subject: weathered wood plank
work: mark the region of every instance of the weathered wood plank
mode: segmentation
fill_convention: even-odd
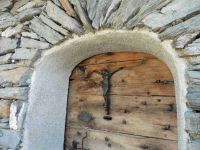
[[[153,150],[173,150],[177,149],[177,145],[176,141],[165,140],[159,139],[149,138],[137,136],[127,135],[116,133],[102,131],[88,130],[84,130],[73,128],[68,128],[68,135],[66,143],[68,149],[70,149],[71,146],[72,148],[72,142],[74,143],[75,141],[78,142],[77,147],[80,148],[82,147],[81,144],[82,139],[85,135],[87,131],[87,136],[85,139],[83,144],[84,148],[88,148],[92,150],[123,150],[142,150],[146,149]]]

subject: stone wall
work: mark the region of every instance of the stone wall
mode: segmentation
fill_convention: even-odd
[[[0,0],[0,32],[1,36],[0,41],[0,128],[0,149],[6,150],[9,149],[21,149],[23,146],[23,126],[27,108],[29,103],[28,98],[29,89],[31,85],[31,77],[34,71],[34,64],[37,59],[41,58],[42,54],[53,46],[58,45],[64,41],[90,32],[95,33],[100,30],[109,29],[116,29],[132,30],[139,28],[147,28],[159,35],[161,40],[173,40],[173,45],[180,57],[188,60],[188,68],[185,74],[189,85],[187,97],[187,101],[188,111],[185,113],[186,125],[185,129],[190,137],[188,140],[188,150],[198,150],[200,146],[200,56],[200,0],[68,0],[54,0],[50,1],[38,0]]]

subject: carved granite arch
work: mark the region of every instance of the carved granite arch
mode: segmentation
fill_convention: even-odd
[[[61,144],[64,137],[59,129],[59,121],[52,125],[45,122],[45,115],[52,112],[52,117],[59,116],[59,114],[50,111],[53,105],[62,107],[67,102],[63,99],[62,103],[54,101],[49,109],[43,109],[44,105],[40,105],[40,101],[43,102],[45,97],[44,93],[41,94],[39,91],[46,90],[45,86],[36,86],[35,81],[42,81],[46,86],[54,83],[49,79],[51,77],[58,81],[57,86],[63,83],[57,78],[58,73],[67,82],[67,72],[62,72],[68,70],[68,76],[70,73],[70,69],[83,59],[104,51],[91,49],[92,43],[88,42],[89,38],[93,42],[93,46],[98,47],[105,46],[107,51],[116,51],[122,49],[148,52],[162,59],[169,67],[174,75],[176,83],[177,103],[180,108],[179,113],[179,127],[180,125],[179,135],[185,135],[179,141],[179,149],[184,150],[188,139],[188,149],[197,150],[200,145],[199,133],[200,115],[199,111],[200,109],[200,40],[200,0],[100,0],[96,1],[92,0],[47,0],[49,1],[35,0],[32,1],[26,0],[16,1],[8,0],[0,2],[0,30],[1,34],[0,45],[0,96],[1,100],[0,107],[5,107],[10,110],[10,115],[8,110],[3,117],[0,111],[0,133],[2,133],[2,137],[0,137],[0,148],[25,149],[35,150],[32,144],[38,148],[36,144],[39,139],[31,137],[29,133],[41,129],[46,133],[50,131],[51,127],[55,127],[55,130],[44,136],[48,136],[50,142],[53,136],[57,135],[58,145],[57,149],[62,149]],[[63,85],[58,92],[58,96],[66,96],[67,87]],[[25,130],[24,143],[22,137],[24,129],[23,125],[27,108],[28,114],[25,123]],[[72,60],[68,62],[62,57],[73,55]],[[145,41],[143,45],[141,43],[146,37],[149,41],[148,45]],[[37,101],[33,97],[37,94],[41,96]],[[55,89],[49,89],[48,94],[53,93]],[[85,47],[81,50],[79,46],[81,43]],[[50,66],[57,66],[57,74],[55,74],[55,68]],[[30,98],[28,96],[29,87],[31,87]],[[153,50],[154,42],[158,47]],[[37,59],[41,63],[34,65]],[[67,51],[73,44],[73,49]],[[186,130],[189,136],[186,136],[184,130]],[[52,98],[56,99],[56,95],[52,95]],[[37,79],[37,77],[41,75],[41,79]],[[63,113],[60,119],[64,117],[64,111]],[[10,76],[10,74],[15,74],[15,76]],[[34,108],[39,113],[34,112]],[[153,49],[149,52],[147,49]],[[33,138],[31,143],[29,139]],[[62,49],[66,47],[66,51]],[[72,66],[68,68],[64,66]],[[32,94],[38,90],[36,94]],[[162,56],[165,52],[165,57]],[[109,29],[109,31],[103,31]],[[61,54],[63,50],[63,56]],[[186,81],[188,85],[184,83]]]

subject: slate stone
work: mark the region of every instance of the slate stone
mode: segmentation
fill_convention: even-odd
[[[68,15],[68,16],[73,17],[77,19],[78,19],[77,15],[72,6],[70,2],[68,1],[70,0],[59,0],[62,7],[66,12]]]
[[[84,9],[83,9],[79,0],[71,0],[72,3],[75,7],[77,11],[77,13],[81,21],[82,22],[85,29],[91,32],[93,32],[93,29],[90,21],[87,14],[86,13]]]
[[[4,29],[10,26],[14,26],[17,22],[17,19],[11,14],[7,12],[3,13],[1,13],[0,16],[0,29]]]
[[[200,65],[198,64],[196,65],[190,65],[188,68],[189,71],[200,71]]]
[[[188,144],[188,150],[199,150],[200,146],[200,139],[195,139],[197,140],[190,140]]]
[[[55,44],[64,39],[64,37],[60,34],[48,26],[43,23],[39,18],[35,17],[31,22],[30,27],[31,29],[41,37],[42,37],[50,43],[53,44]]]
[[[96,11],[94,18],[92,22],[92,26],[96,29],[100,29],[99,28],[101,24],[102,26],[103,20],[105,17],[107,11],[112,2],[112,0],[99,0]]]
[[[191,78],[200,79],[200,71],[187,71],[188,76]]]
[[[0,145],[5,148],[16,149],[22,138],[22,133],[19,131],[10,130],[6,129],[0,129],[0,134],[1,136],[0,141]]]
[[[183,51],[182,50],[183,55],[187,56],[191,56],[200,55],[200,38],[198,39],[197,39],[190,44],[189,43]]]
[[[36,40],[27,38],[21,37],[21,42],[20,47],[24,48],[37,49],[47,49],[51,47],[51,45],[49,43]]]
[[[198,32],[200,29],[200,23],[199,25],[200,19],[200,14],[198,15],[193,17],[183,22],[171,27],[167,28],[165,31],[161,32],[160,36],[162,39],[166,39],[175,37],[183,33],[192,32]]]
[[[187,89],[188,94],[187,92],[188,105],[189,107],[194,109],[195,110],[200,110],[200,88],[190,87]]]
[[[199,33],[200,32],[197,32],[193,33],[189,33],[183,34],[176,39],[175,40],[174,45],[175,43],[175,47],[178,49],[181,49],[185,47],[186,45],[190,43],[194,40],[195,40],[195,39]]]
[[[56,31],[62,34],[62,35],[66,35],[64,36],[69,37],[70,35],[69,31],[65,29],[61,26],[57,24],[52,20],[45,15],[43,14],[42,13],[39,17],[44,23]]]
[[[7,54],[2,56],[0,56],[0,65],[10,63],[11,62],[11,58],[12,54],[10,53]]]
[[[33,32],[22,32],[22,36],[25,37],[32,38],[33,39],[37,39],[38,41],[39,38],[37,34]]]
[[[35,61],[40,55],[40,53],[38,49],[33,49],[21,48],[17,48],[19,49],[15,49],[15,53],[13,54],[11,58],[17,60],[28,60]]]
[[[200,134],[200,126],[199,128],[200,120],[200,113],[193,112],[191,111],[187,111],[185,114],[186,123],[186,127],[185,127],[187,132],[189,132],[191,134]]]
[[[10,12],[13,14],[16,14],[17,13],[16,10],[24,5],[30,1],[31,0],[19,0],[21,1],[17,1],[15,2],[13,7]]]
[[[27,9],[17,14],[15,17],[18,21],[23,22],[30,20],[35,16],[40,14],[42,10],[41,8],[29,8],[31,9]]]
[[[139,9],[137,13],[133,18],[128,21],[126,25],[128,28],[132,28],[136,26],[139,22],[141,22],[143,18],[147,16],[149,14],[155,11],[155,10],[159,10],[160,9],[164,6],[168,4],[168,3],[172,1],[173,0],[149,0],[151,1],[146,1]]]
[[[93,20],[95,16],[97,8],[97,6],[99,2],[99,0],[86,0],[87,5],[87,9],[88,15],[91,21],[92,20]]]
[[[28,95],[29,89],[28,87],[9,87],[5,88],[0,88],[0,98],[7,99],[15,99],[26,100],[28,99]]]
[[[2,86],[6,83],[12,83],[12,85],[19,86],[25,86],[29,85],[29,81],[31,77],[33,71],[32,70],[32,69],[25,67],[19,67],[21,68],[17,68],[12,70],[1,71],[0,74],[0,85]]]
[[[12,0],[0,0],[0,11],[4,11],[8,9],[6,8],[10,8],[8,7],[12,6]]]
[[[10,109],[9,125],[11,129],[16,130],[21,130],[23,126],[23,123],[24,121],[27,108],[27,103],[22,101],[16,101],[12,103]]]
[[[62,10],[57,6],[50,1],[47,2],[46,11],[47,13],[49,17],[50,17],[55,21],[59,23],[65,28],[72,32],[77,33],[83,33],[83,31],[82,27],[79,23],[78,21],[73,18],[69,16]]]
[[[8,37],[6,38],[11,37],[21,32],[23,28],[23,24],[18,24],[18,25],[14,27],[10,27],[6,29],[6,30],[1,33],[1,35],[4,37]]]
[[[17,46],[18,39],[17,41],[17,39],[6,38],[2,38],[4,39],[0,39],[0,54],[6,54],[10,52],[14,52],[14,50]]]
[[[9,118],[10,113],[10,109],[11,101],[7,100],[0,100],[0,118]],[[2,119],[0,122],[2,123]]]
[[[190,15],[198,11],[199,11],[200,6],[200,2],[195,0],[189,0],[191,1],[185,0],[175,0],[166,6],[167,7],[162,8],[160,12],[159,11],[152,13],[146,17],[145,18],[143,21],[144,24],[149,27],[153,29],[153,30],[157,30],[177,20],[181,19]]]

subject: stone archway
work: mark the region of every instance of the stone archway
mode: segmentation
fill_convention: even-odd
[[[187,137],[184,128],[185,128],[184,113],[186,110],[185,104],[186,100],[184,96],[186,93],[186,86],[184,74],[186,63],[182,59],[178,57],[174,50],[168,42],[162,42],[158,39],[157,35],[151,32],[143,30],[125,31],[115,31],[109,30],[93,34],[89,34],[82,37],[67,41],[58,46],[56,46],[46,53],[36,66],[36,70],[33,76],[32,85],[30,93],[30,101],[29,108],[27,113],[24,137],[24,149],[46,149],[59,150],[63,148],[65,125],[65,121],[67,101],[67,92],[69,79],[71,72],[75,66],[83,60],[94,55],[107,52],[113,52],[121,50],[128,51],[134,50],[138,52],[145,52],[153,55],[165,62],[172,72],[175,82],[176,100],[177,104],[178,122],[179,150],[186,149]]]

